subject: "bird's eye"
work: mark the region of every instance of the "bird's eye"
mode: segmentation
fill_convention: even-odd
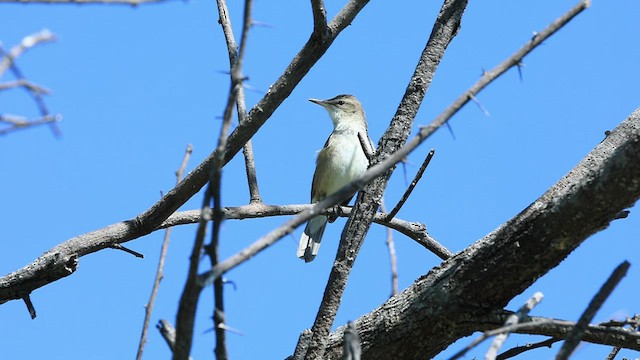
[[[342,100],[339,100],[337,103],[340,105],[344,105],[346,103]]]

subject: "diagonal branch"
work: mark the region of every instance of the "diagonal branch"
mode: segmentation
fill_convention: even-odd
[[[30,264],[0,279],[0,303],[10,300],[21,298],[35,289],[70,275],[76,271],[79,257],[108,248],[113,244],[125,242],[148,234],[154,231],[172,214],[203,187],[209,179],[209,175],[219,151],[214,150],[211,154],[161,199],[148,209],[134,218],[88,233],[77,236],[64,242],[44,253]],[[313,34],[261,100],[250,111],[245,122],[240,124],[229,136],[224,154],[224,164],[230,161],[244,145],[260,128],[279,106],[289,95],[311,68],[322,56],[341,32],[351,23],[369,0],[350,0],[330,23],[328,34],[324,37]]]
[[[510,300],[559,263],[591,235],[607,227],[620,211],[633,205],[640,197],[640,108],[617,127],[571,171],[523,211],[478,241],[417,280],[414,284],[376,309],[355,321],[363,344],[363,357],[374,360],[391,358],[404,359],[433,357],[456,340],[475,331],[488,329],[504,322],[495,320],[495,316]],[[339,328],[329,339],[325,359],[336,359],[340,357],[343,328]],[[640,343],[631,337],[623,339],[624,345],[636,349]],[[556,337],[547,331],[540,333]],[[564,338],[572,327],[567,327]]]
[[[359,195],[354,208],[354,212],[347,222],[342,234],[339,247],[315,321],[311,329],[312,336],[304,359],[322,359],[330,329],[333,324],[350,273],[361,245],[370,226],[391,174],[392,166],[389,166],[385,174],[369,183]],[[446,0],[443,5],[433,27],[432,31],[403,97],[389,127],[381,139],[373,163],[382,164],[389,155],[398,156],[398,149],[404,145],[421,103],[447,47],[458,32],[461,19],[468,0]]]

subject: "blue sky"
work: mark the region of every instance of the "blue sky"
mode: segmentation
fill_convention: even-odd
[[[195,148],[188,168],[192,169],[214,149],[228,88],[228,59],[214,1],[192,1],[135,7],[103,6],[1,5],[0,38],[6,50],[25,36],[47,27],[59,37],[59,41],[32,49],[17,64],[29,79],[54,91],[46,101],[52,112],[62,114],[62,138],[55,138],[46,126],[19,132],[0,138],[3,200],[0,204],[1,246],[0,273],[5,274],[22,267],[53,246],[69,238],[132,217],[149,207],[175,183],[174,173],[189,142]],[[630,1],[598,1],[526,58],[522,82],[512,69],[477,97],[490,114],[489,118],[471,103],[451,120],[455,139],[443,128],[410,156],[406,171],[410,179],[431,147],[437,149],[432,164],[398,217],[426,223],[431,234],[450,250],[458,252],[525,208],[580,160],[638,106],[640,3]],[[254,147],[260,189],[266,204],[308,203],[315,154],[331,131],[331,122],[324,111],[306,99],[328,98],[340,93],[356,94],[366,108],[371,136],[376,143],[392,117],[426,41],[440,3],[417,1],[395,2],[372,1],[254,137]],[[134,357],[163,235],[161,231],[126,244],[145,255],[144,261],[118,251],[107,250],[81,258],[77,273],[31,294],[39,316],[31,321],[22,302],[13,301],[0,306],[0,336],[6,358],[105,359]],[[237,287],[226,291],[227,323],[245,334],[228,336],[229,353],[233,359],[284,358],[293,351],[299,333],[313,323],[345,219],[328,226],[318,259],[307,265],[295,258],[299,230],[226,275]],[[535,4],[509,1],[470,2],[461,29],[442,61],[416,120],[416,125],[427,124],[480,77],[482,70],[494,67],[577,1],[542,1]],[[546,298],[531,314],[576,320],[615,266],[626,259],[632,263],[630,272],[596,316],[595,322],[637,313],[640,218],[632,207],[630,216],[589,239],[563,262],[510,303],[509,309],[516,309],[537,290]],[[269,26],[255,26],[250,33],[244,71],[253,90],[246,92],[249,107],[256,103],[308,38],[312,22],[309,2],[277,3],[255,0],[254,19]],[[384,229],[374,224],[364,244],[346,290],[336,326],[356,318],[383,303],[390,293],[390,276]],[[163,282],[152,321],[174,320],[195,232],[193,225],[174,229]],[[439,263],[439,259],[400,234],[395,234],[401,290]],[[230,256],[288,219],[225,221],[222,233],[222,257]],[[196,359],[212,358],[211,290],[201,296],[192,355]],[[248,203],[242,159],[237,156],[223,171],[223,203],[230,207]],[[0,112],[36,116],[36,109],[22,91],[0,92]],[[171,352],[153,328],[144,354],[147,359],[168,358]],[[385,196],[387,206],[393,206],[406,187],[401,167],[392,178]],[[610,350],[604,346],[582,344],[574,359],[603,359]],[[241,26],[242,1],[228,4],[236,31]],[[551,350],[535,350],[522,359],[549,358],[557,353],[558,344]],[[328,16],[334,16],[343,2],[327,1]],[[202,202],[198,194],[181,209],[196,209]],[[441,357],[459,350],[469,339],[452,345]],[[513,336],[510,346],[538,339]],[[618,357],[639,357],[639,353],[628,351]],[[467,357],[485,354],[486,345]]]

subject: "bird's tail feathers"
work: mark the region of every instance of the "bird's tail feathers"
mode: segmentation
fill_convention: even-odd
[[[320,244],[327,222],[327,216],[317,216],[309,220],[301,237],[297,251],[297,256],[305,260],[305,262],[312,262],[319,250]]]

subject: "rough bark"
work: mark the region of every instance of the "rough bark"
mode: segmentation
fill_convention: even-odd
[[[510,300],[559,263],[592,234],[605,228],[625,209],[633,205],[640,196],[640,108],[612,132],[572,170],[526,209],[477,242],[416,280],[414,284],[376,309],[358,319],[356,323],[362,341],[363,359],[405,359],[432,358],[456,340],[478,330],[486,329],[495,317]],[[325,355],[327,359],[340,359],[343,327],[329,337]]]

